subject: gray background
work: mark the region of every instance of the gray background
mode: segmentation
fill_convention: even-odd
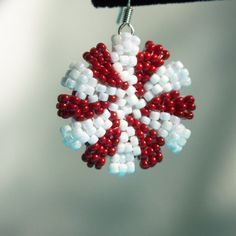
[[[165,150],[166,160],[149,171],[138,170],[135,175],[123,178],[111,177],[105,169],[100,172],[87,168],[80,159],[80,153],[71,151],[62,145],[58,128],[68,122],[57,118],[55,106],[57,94],[68,91],[60,86],[60,80],[70,62],[80,62],[82,53],[102,40],[110,46],[110,36],[118,30],[115,21],[118,9],[94,9],[89,1],[75,0],[23,0],[19,1],[3,0],[0,4],[0,106],[1,110],[0,125],[0,236],[74,236],[113,235],[188,236],[236,236],[236,145],[235,67],[236,1],[212,2],[135,8],[133,23],[137,33],[144,42],[149,39],[162,43],[172,54],[171,60],[181,60],[190,71],[193,83],[184,93],[196,95],[198,109],[194,120],[185,124],[192,130],[192,136],[182,153],[177,156]]]

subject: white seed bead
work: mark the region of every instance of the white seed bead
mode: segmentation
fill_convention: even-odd
[[[136,108],[139,109],[140,109],[146,106],[146,101],[143,99],[139,99],[139,100],[135,105]]]
[[[147,125],[149,125],[151,121],[149,117],[145,116],[142,116],[141,118],[141,122]]]
[[[98,142],[98,137],[96,135],[92,135],[88,141],[88,143],[92,145]]]
[[[152,93],[156,95],[162,92],[163,90],[162,86],[158,84],[154,85],[156,86],[153,86],[152,90],[150,91],[154,92]]]
[[[145,93],[144,96],[145,100],[147,101],[151,101],[152,100],[154,96],[152,92],[150,91],[149,91]]]
[[[98,118],[94,119],[94,125],[98,128],[104,125],[104,120],[100,117],[96,117]]]
[[[121,73],[123,71],[123,67],[121,63],[117,62],[113,64],[113,68],[119,73]]]
[[[126,143],[125,149],[125,153],[131,153],[133,151],[133,147],[132,147],[131,143],[127,142],[129,143]]]
[[[137,77],[135,75],[131,75],[129,80],[129,84],[132,85],[137,83],[138,81]]]
[[[136,104],[136,102],[137,104],[139,100],[135,94],[132,95],[128,97],[127,98],[127,102],[132,106]]]
[[[126,100],[124,99],[120,99],[116,101],[116,104],[121,107],[125,106],[126,104]]]
[[[122,131],[126,131],[128,126],[128,122],[125,120],[120,120],[120,128]]]
[[[166,112],[161,112],[160,115],[160,119],[166,121],[170,120],[170,114]]]
[[[119,108],[120,107],[116,104],[115,103],[111,103],[109,107],[110,110],[113,111],[117,111]]]
[[[106,90],[106,86],[102,85],[103,84],[98,84],[96,87],[96,91],[99,92],[104,93]]]
[[[115,95],[117,90],[117,88],[108,86],[107,89],[107,93],[110,95]]]
[[[93,103],[98,101],[98,96],[95,94],[93,95],[88,96],[88,99],[90,103]]]
[[[82,84],[88,84],[88,82],[89,78],[87,76],[83,75],[82,75],[80,76],[79,77],[78,82]]]
[[[134,110],[133,111],[133,115],[135,119],[140,119],[142,115],[140,111],[141,110],[136,109]]]
[[[151,76],[150,81],[153,85],[157,84],[160,80],[160,76],[155,73]]]
[[[116,92],[116,96],[120,98],[123,98],[125,96],[126,92],[125,90],[118,88]]]
[[[137,89],[133,86],[129,86],[129,87],[126,91],[127,95],[131,96],[131,95],[135,94],[136,90]]]
[[[112,122],[110,120],[106,120],[103,126],[105,130],[106,129],[107,131],[107,129],[111,128],[112,124]]]
[[[86,94],[89,95],[93,95],[95,90],[93,87],[89,86],[88,85],[85,91]]]
[[[117,146],[117,152],[120,153],[124,153],[125,149],[125,144],[120,142]]]
[[[164,130],[166,129],[160,128],[158,131],[159,135],[163,137],[164,138],[166,138],[168,135],[168,131]]]
[[[75,142],[71,144],[71,148],[76,151],[77,150],[79,150],[80,149],[82,145],[80,141],[79,140],[75,141]]]
[[[125,115],[124,111],[122,110],[117,110],[116,112],[119,119],[124,119]]]
[[[104,128],[103,127],[99,127],[95,133],[95,135],[99,138],[105,135],[106,132]]]
[[[135,135],[135,129],[133,127],[129,126],[128,128],[127,126],[127,132],[129,137],[130,137]]]
[[[164,66],[162,66],[158,69],[157,74],[160,76],[164,75],[166,71],[166,67]]]
[[[118,174],[119,172],[119,164],[117,163],[111,163],[109,166],[109,172],[112,174]]]
[[[127,165],[125,164],[120,164],[119,169],[119,174],[120,176],[124,176],[127,172]]]
[[[102,119],[105,120],[107,120],[110,116],[111,114],[106,108],[101,116]]]
[[[124,105],[123,110],[125,114],[126,115],[131,114],[133,110],[132,109],[130,106],[125,106]]]
[[[164,121],[162,124],[162,128],[168,131],[170,131],[171,130],[173,126],[172,122],[168,121]]]
[[[160,112],[152,111],[150,113],[150,118],[153,120],[159,120],[160,116]]]
[[[161,125],[160,122],[153,120],[151,120],[150,125],[150,127],[156,130],[158,130],[159,129]]]
[[[103,101],[107,101],[109,96],[107,93],[100,93],[98,99],[99,97],[99,100]]]
[[[166,83],[163,87],[164,92],[170,92],[171,91],[173,87],[172,87],[171,83]]]
[[[113,63],[120,61],[119,60],[119,56],[117,52],[111,52],[111,59]]]
[[[127,132],[121,132],[120,138],[120,142],[127,143],[128,141],[128,136]]]
[[[123,66],[127,66],[129,63],[129,56],[125,55],[121,55],[123,56],[120,56],[120,62]]]
[[[144,88],[146,91],[149,90],[151,90],[153,86],[153,84],[149,81],[145,83]]]
[[[97,79],[93,78],[91,78],[88,80],[88,84],[93,87],[97,87],[96,86],[98,82]]]
[[[135,146],[133,149],[133,152],[134,156],[139,156],[141,154],[141,150],[139,146]]]
[[[129,162],[125,165],[127,165],[127,173],[130,174],[134,173],[135,171],[135,167],[134,162]]]
[[[112,43],[113,44],[120,44],[122,39],[120,35],[114,35],[111,37]]]
[[[184,133],[184,137],[187,139],[189,139],[189,138],[191,135],[191,131],[189,129],[185,129]]]
[[[130,141],[133,146],[134,147],[138,145],[139,143],[138,138],[135,136],[134,136],[130,138]]]

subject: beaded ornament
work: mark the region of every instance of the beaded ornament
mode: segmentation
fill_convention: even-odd
[[[88,167],[102,168],[108,159],[110,173],[122,176],[135,172],[135,162],[139,162],[141,169],[147,169],[154,166],[163,160],[161,148],[164,144],[175,153],[179,153],[192,133],[182,123],[182,119],[192,119],[195,107],[194,96],[181,96],[179,90],[190,85],[191,81],[188,71],[180,61],[171,62],[165,66],[164,61],[168,59],[170,55],[162,46],[151,41],[146,42],[144,50],[139,52],[140,38],[128,32],[121,32],[112,37],[112,50],[110,54],[104,44],[100,43],[89,51],[83,54],[83,58],[88,62],[89,66],[72,64],[62,80],[62,85],[73,91],[71,95],[63,94],[59,95],[57,106],[59,116],[65,119],[71,118],[71,123],[61,128],[61,132],[64,144],[74,150],[78,150],[85,145],[86,149],[81,159],[87,163]]]

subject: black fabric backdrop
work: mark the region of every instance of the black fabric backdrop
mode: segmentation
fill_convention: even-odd
[[[212,0],[179,0],[181,1],[173,0],[136,0],[131,0],[131,5],[134,6],[144,5],[159,4],[177,3],[195,2],[198,1],[214,1]],[[128,1],[129,0],[92,0],[93,5],[96,7],[111,7],[126,6]]]

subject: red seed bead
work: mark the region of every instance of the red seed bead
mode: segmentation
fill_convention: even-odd
[[[154,143],[153,145],[152,143],[152,147],[156,153],[157,152],[160,151],[160,146],[158,144]]]
[[[121,86],[121,87],[123,90],[127,90],[129,86],[128,82],[124,82]]]
[[[108,149],[108,155],[110,156],[114,156],[116,152],[116,149],[113,147],[112,147]]]
[[[102,114],[104,112],[104,108],[101,107],[97,109],[96,114]]]
[[[148,152],[147,149],[142,149],[141,152],[141,156],[143,157],[147,157],[148,156]]]
[[[195,102],[195,98],[193,96],[189,95],[190,96],[186,96],[184,99],[185,102],[190,103],[194,103]]]
[[[145,92],[144,88],[139,88],[136,93],[136,94],[138,97],[143,96]]]
[[[139,52],[137,55],[138,62],[139,61],[143,61],[144,57],[144,53],[143,52]]]
[[[161,152],[157,152],[157,156],[156,157],[159,163],[160,162],[163,160],[163,154]]]
[[[145,62],[143,65],[143,69],[146,71],[148,71],[149,70],[151,65],[150,64],[149,62]]]
[[[142,114],[142,115],[147,116],[149,116],[150,113],[148,109],[144,108],[140,109],[140,110]]]
[[[156,45],[154,49],[154,52],[158,54],[159,55],[163,50],[163,46],[161,45]]]
[[[142,71],[143,70],[143,66],[142,63],[137,63],[136,68],[135,66],[136,71]]]
[[[152,55],[150,60],[153,62],[158,60],[159,58],[157,54],[154,54]]]
[[[70,100],[70,96],[65,94],[60,94],[62,95],[59,95],[57,99],[59,103],[60,102],[68,102]]]
[[[151,57],[151,53],[149,52],[145,52],[144,55],[144,59],[145,61],[149,61]]]
[[[158,137],[157,139],[157,143],[159,146],[163,146],[165,143],[165,139],[162,137]]]
[[[152,155],[152,156],[149,157],[149,162],[151,167],[152,167],[157,164],[158,161],[156,157]]]
[[[157,136],[157,132],[156,131],[152,129],[152,130],[149,131],[149,133],[152,138],[156,138]]]
[[[133,125],[134,119],[131,115],[128,115],[126,118],[126,120],[129,124],[131,127]]]
[[[162,58],[163,60],[167,60],[170,56],[170,54],[168,50],[163,50],[163,54]]]
[[[120,124],[120,120],[118,119],[114,120],[113,119],[113,123],[112,127],[115,128],[113,127],[118,127]]]
[[[118,145],[119,141],[119,139],[117,138],[115,139],[113,139],[113,145],[116,146]]]
[[[160,104],[161,100],[160,97],[155,97],[152,99],[152,103],[156,105]]]
[[[196,105],[194,104],[190,104],[192,103],[188,104],[187,102],[186,106],[187,104],[187,109],[191,111],[194,111],[196,109]]]
[[[140,126],[140,130],[144,132],[145,134],[148,130],[148,126],[144,124],[141,124]]]
[[[153,148],[149,146],[147,149],[148,153],[149,156],[153,154],[154,153],[154,149]]]
[[[143,138],[144,136],[144,132],[139,129],[136,131],[136,135],[140,138]]]
[[[109,102],[114,102],[112,103],[116,102],[117,98],[118,97],[114,95],[110,95],[108,99]]]
[[[141,159],[140,163],[140,167],[143,169],[147,169],[151,166],[150,165],[147,160],[143,159]]]
[[[153,141],[151,137],[150,136],[146,136],[145,139],[146,143],[149,145],[153,143]]]
[[[113,120],[117,119],[117,113],[115,112],[111,112],[110,119]]]
[[[94,162],[93,164],[90,160],[88,163],[87,161],[87,165],[90,169],[91,168],[94,166]]]
[[[141,124],[142,123],[138,120],[134,120],[133,125],[135,128],[139,128]]]
[[[194,115],[193,112],[187,111],[189,112],[184,112],[183,116],[188,119],[193,119]]]
[[[60,110],[67,110],[67,104],[65,103],[57,103],[56,108]]]
[[[146,147],[147,144],[145,140],[144,139],[140,139],[139,142],[140,147]]]
[[[97,49],[102,51],[107,49],[106,48],[106,47],[104,43],[98,43],[96,47]]]

